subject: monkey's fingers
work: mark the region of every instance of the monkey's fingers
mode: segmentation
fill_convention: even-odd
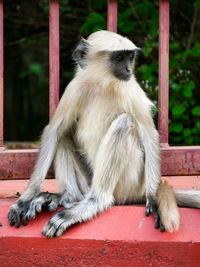
[[[12,208],[12,206],[8,213],[8,219],[10,223],[11,226],[15,225],[17,229],[19,226],[20,228],[20,216],[21,212],[18,208],[17,210],[17,206],[16,208]]]
[[[34,219],[36,216],[36,214],[41,212],[43,206],[50,203],[51,201],[51,196],[49,192],[40,192],[36,197],[26,204],[27,205],[23,207],[22,217],[22,221],[23,225],[25,225],[27,224],[29,219]]]
[[[149,202],[146,207],[146,213],[145,211],[146,216],[149,216],[151,212],[151,206]]]
[[[154,216],[155,220],[155,227],[157,230],[159,227],[161,232],[165,231],[165,228],[160,217],[159,210],[158,211],[158,206],[155,204],[148,203],[146,207],[146,216],[149,216],[151,212]]]

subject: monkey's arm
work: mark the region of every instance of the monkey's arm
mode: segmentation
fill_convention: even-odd
[[[146,200],[147,200],[146,207],[146,215],[148,216],[151,211],[154,215],[155,219],[155,227],[158,228],[160,227],[160,230],[164,232],[164,228],[160,219],[157,202],[157,192],[160,182],[161,177],[160,164],[160,152],[159,135],[153,124],[153,123],[147,127],[147,126],[140,123],[138,123],[138,129],[139,134],[145,154],[145,161],[144,166],[145,178]]]
[[[30,212],[33,207],[36,211],[41,209],[41,205],[49,201],[49,195],[39,195],[40,207],[30,202],[37,197],[41,190],[42,184],[45,177],[55,155],[55,154],[59,140],[62,136],[65,133],[69,130],[75,119],[79,111],[80,102],[79,93],[77,89],[76,81],[73,80],[68,86],[64,94],[50,123],[46,126],[42,135],[40,148],[36,164],[34,170],[32,174],[27,188],[18,200],[12,205],[8,214],[8,218],[11,225],[16,225],[16,227],[20,227],[20,215],[22,215],[22,221],[25,225],[27,222],[27,217],[26,215],[30,213],[30,219],[32,214],[35,212]]]

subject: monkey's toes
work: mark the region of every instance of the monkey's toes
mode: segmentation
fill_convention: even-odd
[[[15,225],[16,227],[16,228],[20,227],[20,212],[21,214],[20,210],[16,209],[18,208],[13,208],[11,207],[8,213],[8,219],[10,223],[11,226]]]
[[[52,238],[53,236],[57,236],[57,237],[61,236],[66,229],[72,224],[69,218],[67,210],[63,209],[53,216],[51,218],[44,227],[42,233],[42,234],[48,238]]]
[[[161,232],[164,232],[165,230],[165,228],[162,222],[159,212],[158,207],[156,203],[153,203],[149,202],[146,207],[146,213],[145,211],[146,216],[149,216],[151,212],[152,213],[155,219],[155,227],[156,229],[160,229]]]

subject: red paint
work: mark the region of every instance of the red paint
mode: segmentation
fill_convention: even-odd
[[[59,101],[59,0],[50,0],[49,3],[50,7],[49,26],[49,59],[50,63],[49,70],[50,79],[49,84],[50,85],[49,92],[49,115],[51,120]]]
[[[196,175],[200,174],[200,146],[186,147],[175,147],[161,148],[161,153],[162,175]],[[25,179],[30,177],[32,170],[34,166],[38,151],[37,149],[22,149],[18,150],[10,150],[0,151],[0,179]],[[53,177],[53,171],[51,168],[47,176],[48,177]]]
[[[46,211],[39,215],[25,227],[15,228],[10,226],[7,220],[7,212],[12,201],[8,200],[0,200],[0,206],[1,222],[4,226],[0,228],[0,258],[1,266],[65,266],[142,266],[179,266],[199,266],[200,258],[200,233],[199,222],[200,214],[198,209],[180,209],[181,219],[181,225],[179,231],[171,234],[166,232],[162,233],[154,228],[154,223],[153,216],[145,217],[145,208],[142,206],[124,206],[113,207],[92,220],[80,225],[76,225],[69,230],[60,238],[47,239],[41,235],[41,231],[44,225],[53,214]]]
[[[115,32],[117,32],[117,0],[108,0],[108,7],[107,24],[107,30]]]
[[[27,186],[29,181],[28,179],[24,180],[20,179],[22,180],[0,180],[0,199],[3,198],[16,198],[24,192]],[[169,184],[173,186],[174,189],[187,190],[193,189],[194,190],[200,190],[200,176],[163,176],[162,179],[164,181],[168,181]],[[57,192],[59,192],[59,190],[57,182],[55,179],[46,179],[43,184],[42,191]]]
[[[4,59],[3,40],[3,4],[3,0],[0,0],[0,150],[3,146],[3,102],[4,98],[3,94],[4,84],[3,85],[4,79]]]
[[[160,135],[161,147],[167,147],[168,145],[168,113],[169,91],[169,0],[160,0],[159,23],[159,129]]]
[[[25,180],[0,180],[0,199],[3,198],[16,198],[20,196],[25,190],[27,187],[29,180],[27,179]],[[42,189],[42,191],[47,192],[45,191],[54,192],[59,192],[59,191],[58,185],[56,179],[46,179],[43,184]]]
[[[38,153],[38,149],[18,149],[14,150],[15,149],[11,150],[0,151],[0,179],[19,179],[30,178]],[[53,177],[53,172],[51,167],[48,173],[47,177]]]
[[[161,157],[162,175],[196,175],[200,174],[200,146],[190,146],[186,147],[182,146],[184,147],[175,147],[161,148]]]
[[[200,192],[200,176],[163,176],[162,179],[163,181],[167,181],[174,189],[181,190],[199,190]]]

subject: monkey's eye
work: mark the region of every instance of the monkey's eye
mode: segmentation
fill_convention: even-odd
[[[134,56],[134,54],[130,54],[129,57],[131,61],[133,60]]]
[[[86,54],[84,51],[81,51],[81,57],[83,58]]]
[[[116,57],[117,61],[121,61],[122,60],[122,56],[121,55],[117,55]]]

